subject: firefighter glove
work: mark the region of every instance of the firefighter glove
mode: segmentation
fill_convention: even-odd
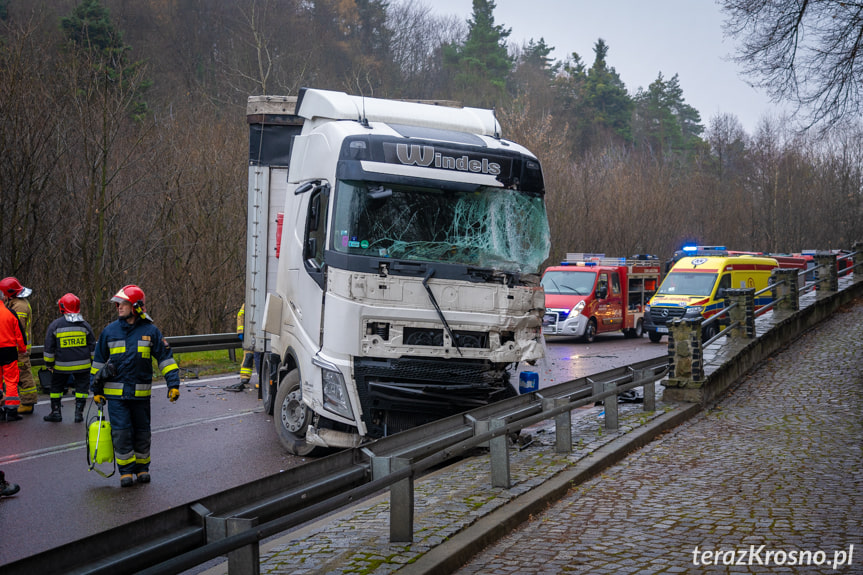
[[[180,394],[179,389],[177,388],[170,388],[168,391],[168,397],[169,401],[174,402],[179,398]]]
[[[100,395],[96,394],[98,395],[94,395],[94,402],[98,405],[102,406],[101,405],[105,404],[106,400],[105,396],[104,395]]]

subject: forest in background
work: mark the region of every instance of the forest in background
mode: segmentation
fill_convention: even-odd
[[[16,276],[33,294],[35,344],[41,344],[45,327],[58,314],[55,301],[69,290],[82,298],[84,314],[97,331],[116,315],[109,299],[121,286],[135,282],[146,291],[149,309],[167,336],[231,331],[244,296],[248,131],[244,110],[249,95],[294,95],[304,86],[386,98],[457,100],[468,106],[495,108],[505,137],[525,145],[542,161],[552,235],[552,263],[571,251],[600,252],[615,256],[649,252],[665,259],[685,241],[727,245],[730,249],[780,252],[847,247],[863,237],[863,130],[858,120],[839,122],[816,134],[802,130],[787,117],[764,117],[751,135],[732,113],[705,119],[688,104],[675,71],[663,72],[646,88],[631,92],[614,69],[614,48],[596,37],[592,54],[555,61],[542,37],[518,46],[509,42],[507,24],[495,22],[493,0],[474,0],[471,19],[436,16],[422,0],[36,0],[0,0],[0,276]]]

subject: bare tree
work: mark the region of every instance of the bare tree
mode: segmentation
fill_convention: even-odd
[[[726,15],[725,31],[732,36],[744,40],[735,59],[755,85],[764,89],[776,101],[786,101],[796,104],[808,119],[810,127],[817,124],[832,126],[845,119],[860,116],[863,105],[863,3],[840,0],[802,0],[791,2],[784,0],[719,0]]]

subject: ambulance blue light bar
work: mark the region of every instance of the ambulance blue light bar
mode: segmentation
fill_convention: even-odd
[[[682,251],[687,252],[714,251],[725,251],[727,250],[726,246],[700,246],[693,244],[686,244],[682,247]]]

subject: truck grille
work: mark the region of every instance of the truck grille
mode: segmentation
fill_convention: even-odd
[[[683,316],[685,312],[685,308],[681,307],[652,307],[650,313],[652,322],[656,325],[664,325],[672,320]]]
[[[509,382],[509,374],[496,368],[493,363],[483,360],[433,359],[419,358],[378,359],[357,357],[354,361],[354,374],[369,436],[377,438],[512,396],[516,394]]]

